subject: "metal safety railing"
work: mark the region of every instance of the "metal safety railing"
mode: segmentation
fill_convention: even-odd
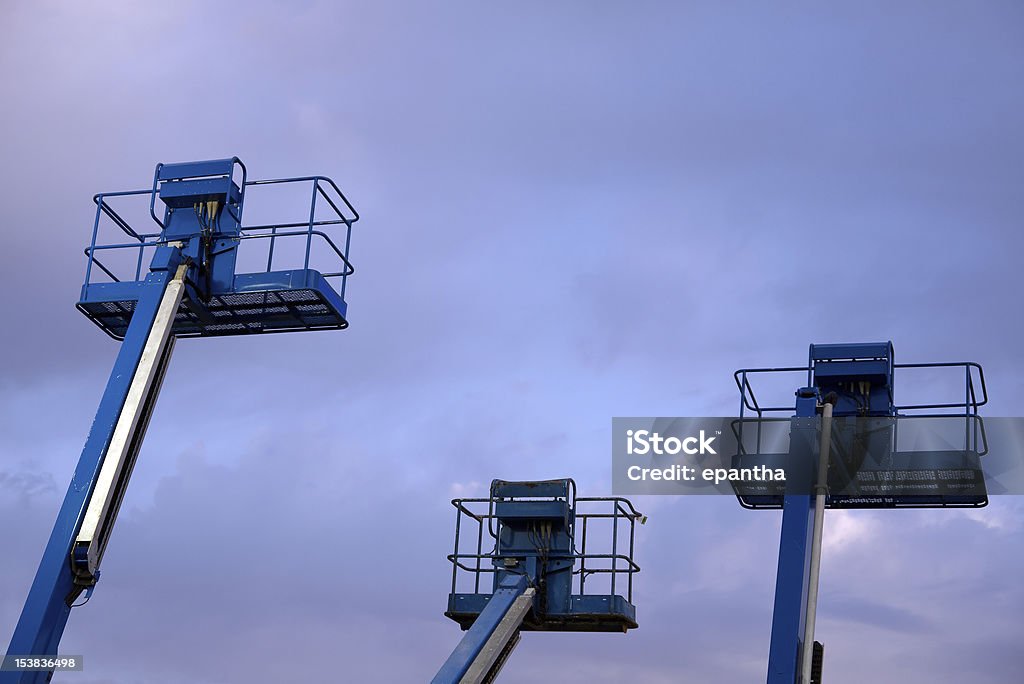
[[[898,449],[899,423],[908,419],[947,418],[961,417],[965,419],[964,448],[984,456],[988,450],[984,423],[979,414],[979,408],[988,402],[987,388],[982,366],[975,362],[963,361],[959,362],[916,363],[893,363],[889,390],[891,398],[898,372],[903,369],[935,369],[944,368],[963,369],[963,401],[951,401],[927,403],[893,404],[894,414],[893,450]],[[734,374],[734,380],[740,392],[739,420],[733,424],[738,443],[739,453],[752,453],[746,447],[743,439],[744,425],[755,422],[757,451],[759,453],[763,429],[772,421],[764,415],[795,411],[793,406],[760,405],[751,383],[751,376],[769,373],[805,373],[807,386],[813,383],[814,361],[803,367],[751,368],[737,370]],[[756,414],[756,419],[745,419],[746,410]]]
[[[893,377],[897,375],[896,371],[903,369],[938,368],[961,368],[964,372],[964,401],[958,401],[937,403],[893,405],[898,415],[901,411],[947,411],[940,415],[954,415],[977,416],[979,408],[988,402],[987,388],[982,367],[977,362],[940,362],[938,363],[893,363]],[[734,374],[734,380],[740,392],[740,418],[744,417],[745,411],[753,411],[760,419],[766,413],[791,412],[795,409],[793,404],[778,406],[761,406],[757,399],[751,381],[753,375],[769,373],[806,373],[806,385],[810,386],[813,381],[813,365],[799,367],[749,368],[737,370]],[[962,409],[962,413],[948,411]]]
[[[581,595],[587,595],[587,579],[595,575],[608,577],[608,593],[591,591],[589,595],[614,595],[625,586],[625,599],[632,603],[633,575],[641,570],[633,559],[636,521],[643,517],[628,500],[620,497],[574,497],[575,513],[569,526],[572,542],[570,554],[574,561],[573,584]],[[502,555],[498,553],[497,542],[500,532],[500,522],[495,522],[494,498],[465,498],[451,500],[456,512],[454,551],[446,557],[452,565],[451,593],[455,594],[461,582],[472,582],[473,593],[481,594],[482,578],[493,574],[501,564]],[[593,551],[594,537],[592,529],[598,520],[608,520],[611,527],[611,538],[604,543],[597,552]],[[470,545],[476,549],[462,552],[464,517],[477,524]],[[484,549],[486,529],[489,549]],[[491,592],[490,583],[486,583],[486,594]]]
[[[265,272],[274,271],[277,248],[281,240],[304,240],[302,269],[310,269],[311,258],[324,254],[338,266],[320,273],[324,278],[333,279],[343,300],[348,278],[355,270],[349,259],[352,225],[360,218],[358,213],[333,180],[324,176],[311,176],[249,181],[243,176],[242,185],[243,197],[251,197],[253,189],[258,187],[308,184],[310,198],[308,208],[302,220],[245,225],[239,210],[240,234],[231,239],[239,241],[263,240],[268,245]],[[94,198],[96,209],[90,245],[84,250],[87,260],[85,287],[93,283],[94,267],[114,282],[137,281],[143,278],[144,257],[147,251],[167,243],[161,239],[163,224],[153,209],[160,189],[155,178],[153,187],[149,189],[96,194]],[[161,228],[158,232],[137,231],[122,214],[125,208],[116,209],[112,203],[125,203],[128,198],[149,198],[149,217]],[[98,253],[115,250],[137,250],[133,271],[117,273],[99,259]],[[130,242],[97,244],[101,226],[108,222],[129,238]],[[329,218],[317,218],[317,210],[325,208]]]

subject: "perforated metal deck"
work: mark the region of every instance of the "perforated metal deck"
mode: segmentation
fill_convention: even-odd
[[[235,278],[235,292],[212,295],[207,302],[184,300],[176,315],[172,334],[178,337],[215,336],[308,330],[343,329],[347,327],[345,302],[316,270],[301,270],[239,275]],[[138,283],[93,283],[76,306],[111,337],[123,339],[134,311],[138,289],[124,287]]]

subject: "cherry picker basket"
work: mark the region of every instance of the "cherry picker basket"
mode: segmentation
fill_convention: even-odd
[[[637,627],[633,593],[633,575],[641,570],[633,559],[636,522],[645,520],[626,498],[614,497],[577,497],[574,481],[510,482],[494,480],[488,498],[464,498],[451,501],[456,511],[454,552],[447,557],[452,564],[452,580],[446,615],[468,630],[481,612],[505,573],[526,573],[537,587],[539,599],[522,625],[523,630],[611,632],[624,631]]]
[[[347,328],[346,286],[354,269],[348,258],[352,226],[360,217],[336,184],[324,175],[249,181],[244,165],[237,158],[157,166],[151,189],[96,194],[96,210],[91,241],[85,252],[87,259],[86,275],[77,307],[110,336],[122,340],[147,279],[147,258],[191,233],[202,235],[203,248],[192,257],[197,269],[189,275],[187,294],[175,318],[172,334],[178,337],[209,336]],[[243,222],[243,208],[262,199],[267,208],[285,216],[282,220]],[[248,272],[235,272],[246,263]]]

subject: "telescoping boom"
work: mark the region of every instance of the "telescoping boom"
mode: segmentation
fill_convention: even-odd
[[[250,181],[241,160],[231,159],[157,165],[150,189],[97,195],[92,239],[87,250],[87,271],[78,308],[110,336],[122,342],[85,445],[54,526],[0,670],[0,684],[36,684],[49,681],[64,659],[54,658],[72,609],[90,596],[100,576],[100,566],[178,337],[198,337],[346,328],[345,288],[354,270],[347,256],[353,224],[359,215],[331,179],[322,176]],[[283,184],[306,186],[311,200],[301,213],[309,219],[286,223],[243,225],[242,214],[247,191]],[[150,232],[133,227],[118,210],[118,202],[149,201],[149,215],[158,228]],[[284,270],[275,263],[275,248],[285,241],[297,242],[305,261]],[[265,271],[236,274],[237,256],[243,244],[267,265]],[[135,273],[116,273],[102,261],[109,249],[132,255]],[[119,243],[98,244],[100,227],[120,231]],[[310,258],[335,266],[330,270],[311,269]],[[143,273],[144,257],[150,257],[148,273]],[[164,205],[158,217],[157,199]]]

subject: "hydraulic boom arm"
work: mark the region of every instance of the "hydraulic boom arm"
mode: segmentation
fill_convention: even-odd
[[[520,639],[520,626],[533,604],[535,589],[529,586],[526,575],[507,575],[488,603],[433,680],[431,684],[486,684],[494,681],[501,668]]]
[[[80,460],[53,529],[8,650],[8,656],[55,656],[72,607],[83,591],[91,592],[100,574],[99,565],[136,460],[175,343],[170,331],[183,296],[186,267],[177,248],[171,248],[166,270],[155,270],[149,275],[116,360]],[[51,680],[52,671],[0,672],[0,684],[39,684]]]

